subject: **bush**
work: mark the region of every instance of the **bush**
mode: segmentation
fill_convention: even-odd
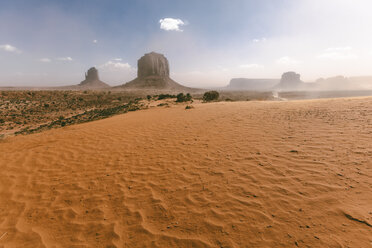
[[[219,96],[219,93],[216,91],[207,91],[209,92],[205,92],[203,96],[203,101],[207,102],[214,101],[218,100]]]
[[[189,109],[195,108],[191,105],[187,105],[185,108],[186,110]]]
[[[168,103],[161,103],[156,106],[162,107],[160,106],[168,106]]]
[[[187,102],[192,100],[192,97],[188,92],[185,96],[183,93],[179,93],[177,96],[177,98],[176,102]]]
[[[176,98],[176,96],[175,95],[165,94],[161,94],[158,96],[158,100],[167,99],[172,98]]]
[[[147,99],[150,101],[152,97],[150,96],[152,95],[147,95]]]

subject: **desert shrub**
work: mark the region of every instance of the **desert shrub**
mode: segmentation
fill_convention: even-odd
[[[0,119],[0,124],[5,123],[5,120],[4,119]]]
[[[166,103],[161,103],[156,106],[162,107],[160,106],[168,106],[168,104]]]
[[[151,100],[152,96],[151,98],[151,95],[147,95],[147,99],[150,100]]]
[[[203,101],[207,102],[214,101],[218,100],[219,96],[219,93],[216,91],[207,91],[209,92],[205,92],[203,96]]]
[[[187,109],[191,109],[195,107],[192,107],[194,106],[188,105],[184,108],[187,110]]]
[[[191,101],[192,99],[191,95],[188,93],[185,95],[183,93],[179,93],[176,97],[177,98],[176,102],[184,102]]]
[[[165,94],[161,94],[158,96],[158,100],[167,99],[172,98],[176,98],[176,96],[175,95]]]

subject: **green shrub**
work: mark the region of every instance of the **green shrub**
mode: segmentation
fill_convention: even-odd
[[[183,93],[179,93],[177,96],[177,98],[176,102],[187,102],[192,100],[192,97],[188,92],[185,96]]]
[[[161,94],[158,96],[158,100],[167,99],[172,98],[176,98],[176,96],[175,95],[165,94]]]
[[[160,106],[168,106],[168,103],[161,103],[156,106],[162,107]]]
[[[209,92],[205,92],[203,96],[203,101],[207,102],[214,101],[218,100],[219,96],[219,93],[216,91],[207,91]]]

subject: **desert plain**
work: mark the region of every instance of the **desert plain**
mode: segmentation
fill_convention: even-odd
[[[0,141],[0,247],[254,247],[372,247],[372,97],[349,98],[284,101],[250,101],[203,103],[196,101],[191,109],[185,109],[185,104],[155,105],[143,110],[118,115],[100,120],[48,130],[38,133],[8,137]]]

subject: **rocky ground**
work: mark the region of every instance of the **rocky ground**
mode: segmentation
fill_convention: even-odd
[[[63,126],[75,123],[79,123],[99,119],[134,109],[141,108],[140,100],[143,96],[139,94],[129,94],[124,92],[94,91],[0,91],[0,135],[4,136],[16,134],[24,134],[59,126]]]

